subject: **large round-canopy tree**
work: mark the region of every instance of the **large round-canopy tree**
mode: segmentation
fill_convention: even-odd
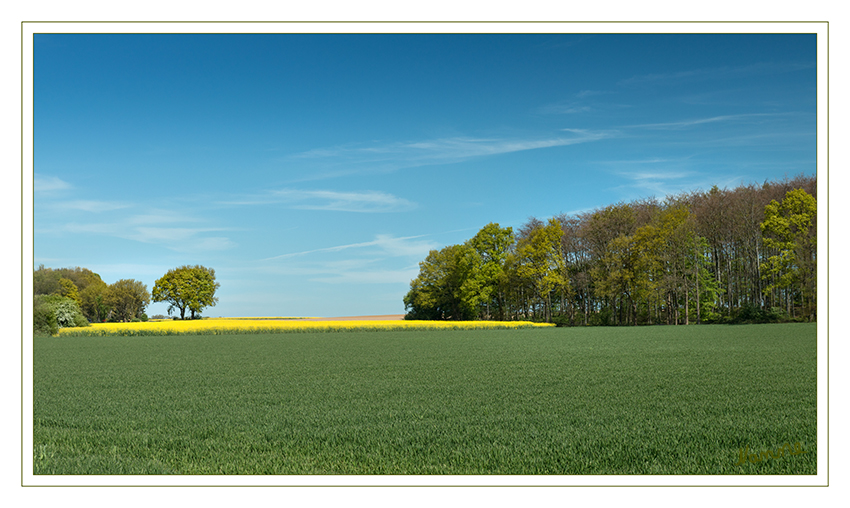
[[[214,269],[198,265],[193,266],[185,265],[168,271],[165,275],[156,281],[152,292],[153,302],[169,302],[168,314],[171,315],[172,311],[179,310],[181,319],[185,319],[185,311],[190,310],[192,320],[206,307],[215,306],[218,300],[214,293],[221,285],[215,281],[215,273]]]

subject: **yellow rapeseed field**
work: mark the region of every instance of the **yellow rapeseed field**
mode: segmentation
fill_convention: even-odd
[[[421,321],[387,320],[315,321],[294,318],[210,318],[198,320],[174,320],[125,323],[96,323],[84,328],[63,328],[59,330],[59,337],[101,336],[197,335],[324,332],[427,330],[511,329],[554,326],[550,324],[521,321],[498,322],[494,321]]]

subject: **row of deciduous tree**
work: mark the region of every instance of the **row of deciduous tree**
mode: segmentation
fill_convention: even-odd
[[[744,186],[731,190],[718,188],[674,196],[661,201],[650,199],[612,205],[577,215],[559,215],[544,222],[533,217],[516,231],[490,223],[465,243],[429,252],[404,299],[408,319],[532,319],[574,324],[680,324],[800,318],[816,320],[816,177],[799,176],[791,180]]]
[[[181,319],[185,318],[187,309],[193,319],[206,307],[213,306],[219,301],[214,292],[221,286],[216,282],[214,269],[198,265],[178,267],[170,270],[156,281],[151,294],[142,282],[131,279],[122,279],[108,285],[97,274],[86,268],[71,268],[51,269],[40,265],[33,275],[35,301],[34,312],[37,317],[36,321],[48,323],[45,330],[49,330],[51,312],[58,326],[81,326],[89,322],[146,320],[145,309],[150,302],[166,302],[170,304],[168,312],[179,311]],[[63,318],[66,313],[72,317]]]
[[[34,272],[34,295],[57,295],[75,302],[87,320],[93,322],[100,322],[108,320],[119,321],[128,321],[141,318],[145,308],[150,302],[151,298],[146,285],[133,279],[121,279],[112,284],[106,284],[99,275],[86,268],[81,267],[53,269],[41,265]]]

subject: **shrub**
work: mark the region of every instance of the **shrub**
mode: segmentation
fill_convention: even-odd
[[[56,335],[59,329],[54,312],[50,307],[44,304],[36,302],[34,309],[33,320],[33,331],[34,335]]]
[[[612,326],[614,323],[614,314],[612,309],[606,307],[600,311],[596,313],[591,314],[587,323],[591,326]]]
[[[34,300],[34,309],[38,308],[45,309],[51,313],[58,327],[82,327],[89,326],[88,320],[83,315],[78,304],[73,300],[69,298],[56,295],[37,295]]]
[[[569,316],[565,315],[558,315],[552,317],[552,322],[558,327],[563,327],[572,326],[572,323],[570,321]]]
[[[725,322],[732,324],[749,324],[772,323],[788,322],[792,320],[784,309],[777,307],[773,307],[768,310],[753,305],[745,304],[733,314],[732,318],[726,318]]]

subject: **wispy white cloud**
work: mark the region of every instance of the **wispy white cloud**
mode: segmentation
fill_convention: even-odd
[[[378,212],[405,211],[415,207],[414,203],[387,193],[376,191],[350,192],[344,192],[324,190],[317,190],[313,191],[307,190],[282,189],[271,192],[273,195],[290,204],[296,209],[359,212]]]
[[[609,163],[620,164],[654,164],[670,162],[670,159],[654,158],[649,158],[651,159],[631,160],[609,161],[605,161]]]
[[[633,108],[633,105],[609,99],[603,96],[617,95],[620,92],[609,90],[582,90],[574,94],[561,100],[538,107],[533,112],[540,115],[576,115],[593,112],[595,114],[603,113],[607,115],[614,111],[620,111],[626,109]],[[608,134],[616,134],[616,131],[607,131]]]
[[[63,190],[72,188],[71,184],[56,177],[46,176],[34,174],[34,192],[45,192]]]
[[[134,205],[128,203],[90,200],[72,200],[74,201],[59,202],[55,204],[56,207],[61,209],[76,210],[97,213],[116,210],[130,207]]]
[[[285,259],[304,256],[312,254],[338,252],[353,249],[359,249],[369,247],[377,247],[383,254],[391,256],[424,257],[431,250],[437,247],[436,243],[429,241],[410,241],[427,236],[422,235],[403,237],[395,237],[391,235],[378,234],[372,241],[341,245],[298,252],[285,254],[261,260],[266,261],[278,259]]]
[[[647,84],[678,84],[684,81],[691,81],[715,79],[726,79],[730,77],[737,76],[772,74],[790,72],[814,68],[817,65],[813,62],[765,62],[742,66],[726,66],[710,68],[692,69],[673,72],[637,75],[621,80],[618,84],[622,86],[627,86]]]
[[[198,222],[202,219],[189,216],[179,212],[163,209],[151,209],[143,213],[134,215],[127,218],[126,223],[134,225],[143,225],[169,223]]]
[[[591,90],[583,90],[576,93],[570,98],[566,99],[539,107],[536,111],[539,114],[550,115],[548,114],[562,115],[583,113],[598,109],[611,107],[611,104],[601,104],[591,98],[613,93],[609,91]],[[618,104],[614,107],[621,107]]]
[[[263,271],[294,277],[303,277],[312,282],[343,284],[408,284],[418,273],[418,262],[425,258],[430,251],[439,247],[438,243],[425,239],[426,235],[396,237],[391,235],[379,234],[372,241],[359,242],[284,254],[260,260],[256,266],[261,266]]]
[[[694,188],[692,179],[701,177],[696,172],[688,170],[668,170],[659,169],[652,171],[614,171],[618,178],[623,183],[615,188],[621,190],[638,191],[642,196],[651,195],[659,197],[675,194],[686,188]]]
[[[162,210],[123,217],[116,217],[113,221],[101,222],[69,222],[57,227],[52,231],[79,234],[91,234],[126,239],[148,244],[160,245],[171,250],[183,252],[194,252],[230,249],[236,244],[228,238],[221,236],[206,236],[210,233],[224,231],[228,228],[210,227],[161,226],[165,222],[183,222],[176,220],[182,216],[174,214],[169,221],[169,215]]]
[[[108,223],[78,223],[74,222],[66,224],[63,229],[68,232],[95,234],[127,239],[145,243],[162,245],[170,249],[179,251],[196,250],[220,250],[229,248],[236,245],[228,239],[223,237],[203,237],[203,233],[222,231],[222,228],[157,227],[132,225],[130,221],[119,221]]]
[[[758,118],[782,116],[786,114],[768,113],[753,113],[751,114],[723,115],[711,117],[672,122],[657,123],[630,125],[626,128],[644,128],[651,129],[672,130],[686,128],[704,124],[735,121]]]
[[[409,268],[411,269],[387,270],[349,271],[330,276],[310,278],[310,280],[316,282],[335,284],[388,284],[411,283],[409,282],[418,276],[418,268]]]
[[[585,104],[579,101],[564,101],[559,103],[549,104],[538,108],[538,113],[543,114],[573,114],[589,112],[593,109],[590,105]]]
[[[584,143],[600,140],[614,135],[613,131],[599,131],[563,129],[573,135],[550,136],[530,139],[480,138],[463,136],[406,142],[368,145],[347,145],[311,150],[294,155],[298,158],[327,160],[332,159],[344,160],[348,163],[366,164],[385,163],[396,169],[406,167],[457,162],[472,158]]]
[[[281,204],[293,209],[334,211],[366,213],[382,213],[407,211],[415,208],[416,204],[408,200],[386,193],[378,191],[347,191],[287,189],[271,190],[262,194],[245,197],[241,199],[223,201],[219,204],[234,205],[258,205]]]

